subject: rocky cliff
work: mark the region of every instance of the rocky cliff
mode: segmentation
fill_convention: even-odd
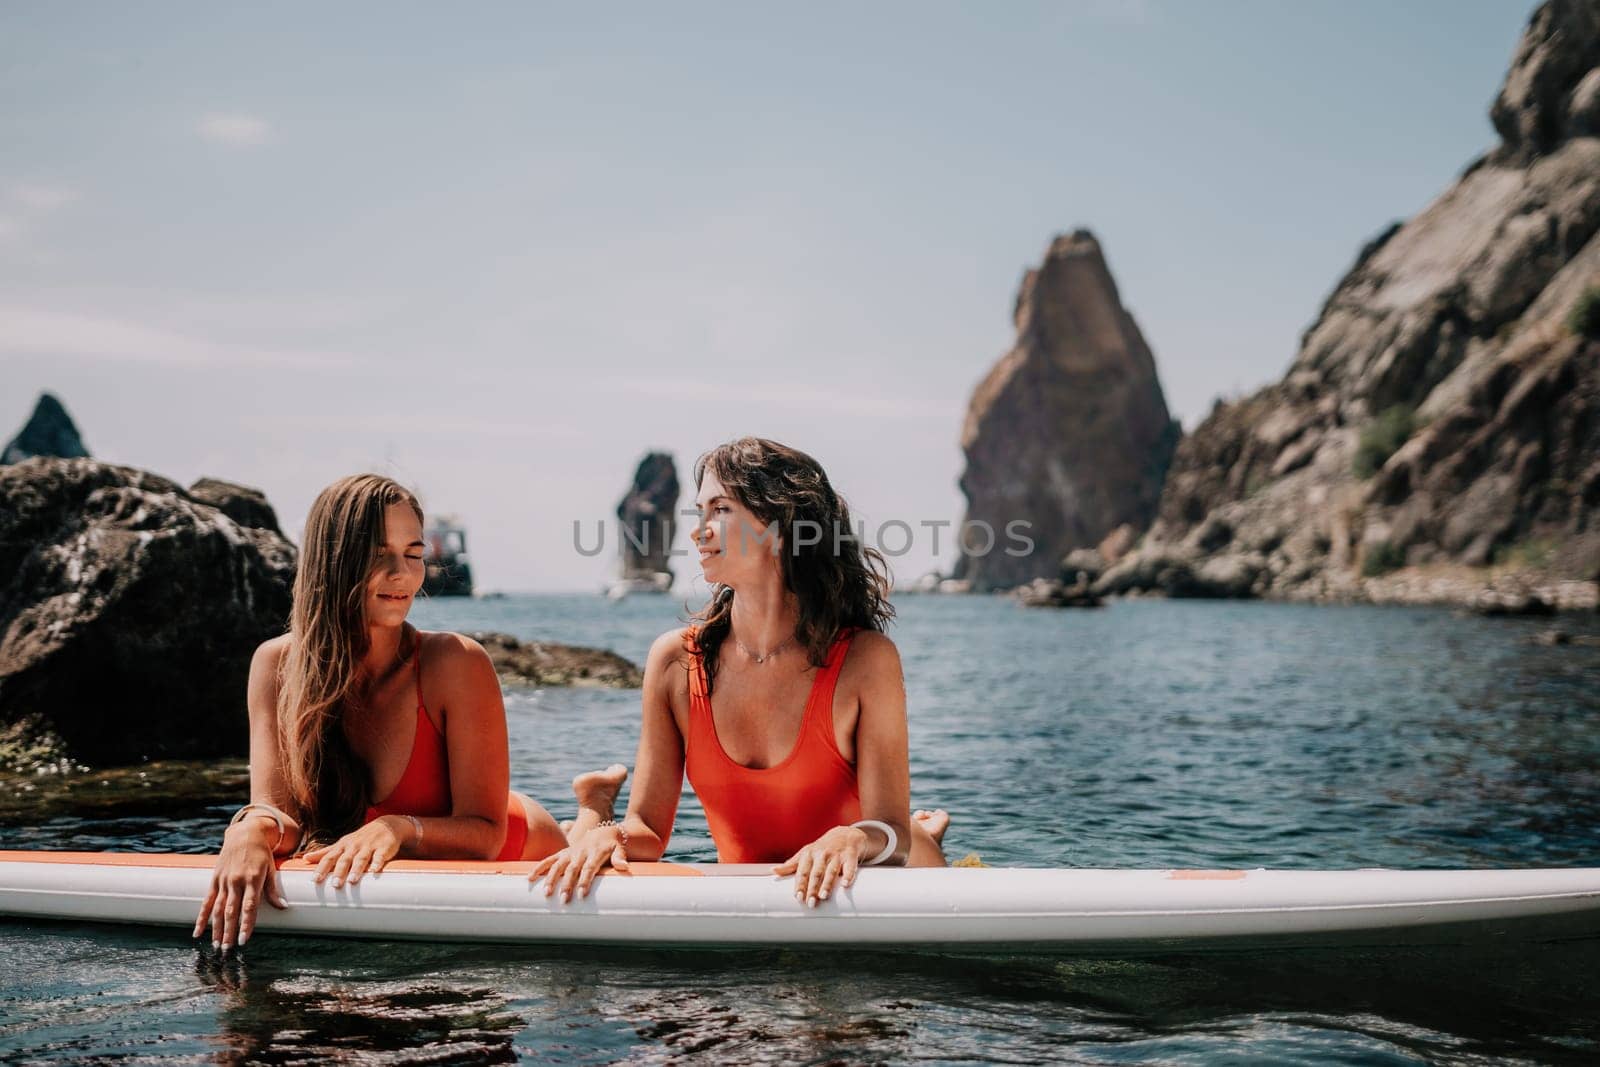
[[[1154,525],[1137,551],[1101,576],[1098,591],[1332,599],[1459,601],[1506,583],[1538,586],[1546,597],[1579,606],[1594,602],[1600,550],[1600,347],[1586,299],[1600,279],[1600,0],[1549,0],[1532,17],[1490,115],[1502,140],[1421,213],[1369,242],[1330,296],[1283,380],[1241,400],[1220,403],[1177,449]]]
[[[978,386],[970,402],[962,436],[967,465],[960,484],[968,502],[961,555],[954,574],[979,590],[1009,587],[1058,575],[1063,555],[1076,548],[1093,547],[1125,523],[1142,532],[1155,515],[1162,484],[1179,432],[1167,409],[1151,351],[1121,299],[1096,238],[1081,230],[1054,240],[1041,267],[1026,273],[1015,306],[1016,341]],[[1024,521],[1032,552],[1009,554],[1022,543],[1006,536],[1011,523]]]
[[[672,574],[668,561],[675,530],[675,514],[679,493],[675,464],[670,453],[650,452],[643,458],[637,468],[630,487],[617,508],[623,554],[622,577],[625,581],[659,582],[663,588],[670,586]]]
[[[83,442],[73,421],[59,400],[51,393],[42,393],[30,417],[18,434],[8,443],[0,454],[0,464],[12,464],[37,456],[48,456],[70,458],[88,457],[89,453]]]

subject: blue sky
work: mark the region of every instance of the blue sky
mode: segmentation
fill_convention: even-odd
[[[597,589],[615,561],[574,552],[571,523],[608,517],[646,449],[673,450],[686,483],[696,453],[743,432],[772,436],[814,453],[867,522],[959,520],[960,428],[970,390],[1009,345],[1015,286],[1057,233],[1086,225],[1099,236],[1122,293],[1154,350],[1170,407],[1190,427],[1213,402],[1279,378],[1320,305],[1368,236],[1423,207],[1495,140],[1486,114],[1533,4],[1479,0],[1063,3],[533,6],[311,5],[163,7],[8,3],[0,14],[0,434],[14,433],[42,388],[63,398],[95,455],[189,481],[207,474],[263,487],[295,538],[314,492],[340,474],[376,468],[416,486],[430,510],[458,513],[468,526],[483,588]],[[894,565],[905,580],[951,559],[950,543],[924,536]]]

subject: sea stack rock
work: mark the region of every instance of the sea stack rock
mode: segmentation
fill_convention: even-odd
[[[960,484],[969,504],[954,578],[969,581],[974,591],[1014,587],[1040,578],[1057,579],[1063,557],[1073,549],[1094,547],[1124,523],[1142,532],[1155,515],[1162,484],[1181,429],[1168,413],[1153,356],[1130,313],[1124,307],[1097,240],[1081,229],[1053,242],[1041,267],[1026,273],[1015,305],[1016,342],[978,386],[970,402],[962,436],[967,465]],[[1008,528],[1024,533],[1034,546],[1023,555],[1024,541],[1008,534]]]
[[[101,767],[167,757],[202,758],[245,755],[248,744],[245,689],[251,655],[260,642],[286,631],[296,557],[295,548],[274,529],[244,524],[158,475],[86,459],[35,458],[0,468],[0,756],[26,752],[62,756]]]
[[[1327,300],[1283,380],[1214,410],[1179,446],[1155,522],[1139,549],[1101,577],[1100,592],[1139,590],[1307,599],[1473,603],[1483,589],[1513,576],[1553,605],[1593,606],[1600,558],[1600,136],[1600,0],[1552,0],[1535,10],[1490,115],[1502,143],[1472,165],[1419,215],[1369,240]]]
[[[623,554],[622,581],[665,589],[671,586],[672,574],[668,561],[675,530],[675,514],[679,493],[679,486],[672,454],[664,452],[651,452],[641,460],[633,478],[632,484],[617,508]]]
[[[32,414],[21,430],[0,453],[0,464],[13,464],[37,456],[72,458],[87,458],[89,454],[81,439],[73,421],[59,400],[52,393],[41,394]]]

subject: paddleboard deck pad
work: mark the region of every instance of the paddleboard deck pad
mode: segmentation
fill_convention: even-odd
[[[585,943],[651,946],[885,946],[1042,952],[1152,952],[1273,945],[1472,944],[1600,936],[1600,869],[1434,870],[880,869],[861,870],[855,885],[810,908],[795,899],[792,879],[775,879],[766,866],[634,863],[630,874],[609,872],[596,879],[590,895],[565,905],[528,880],[534,864],[393,860],[384,872],[343,887],[313,883],[313,866],[291,859],[278,872],[288,909],[261,906],[256,933],[452,942]],[[215,855],[0,851],[0,915],[24,918],[191,928],[209,886]]]

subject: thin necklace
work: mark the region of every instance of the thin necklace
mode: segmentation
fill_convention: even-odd
[[[783,651],[793,640],[792,636],[784,640],[762,655],[758,655],[735,636],[734,639],[737,646],[752,660],[758,665],[763,664]]]

